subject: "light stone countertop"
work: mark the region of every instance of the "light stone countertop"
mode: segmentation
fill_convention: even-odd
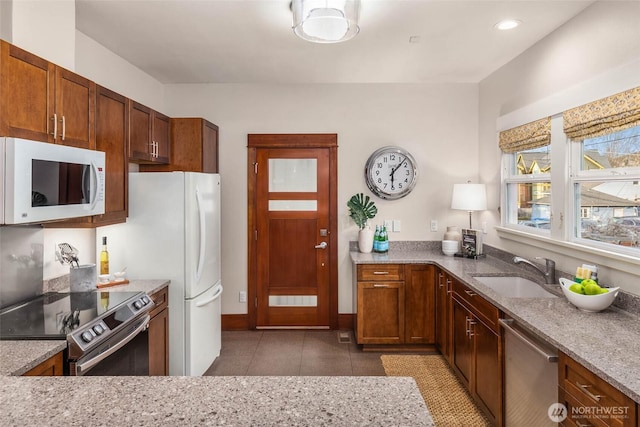
[[[413,379],[405,377],[254,377],[3,377],[0,386],[0,423],[4,426],[102,426],[106,425],[177,426],[183,425],[192,426],[224,425],[235,426],[318,426],[325,425],[348,426],[435,426]]]
[[[620,390],[636,402],[640,404],[640,316],[612,307],[598,313],[580,311],[568,302],[557,285],[545,288],[560,296],[556,298],[508,298],[500,295],[474,278],[473,275],[514,275],[525,276],[542,284],[542,276],[529,267],[523,267],[493,256],[477,259],[470,259],[444,256],[438,246],[427,247],[419,245],[400,247],[385,254],[349,252],[353,264],[393,263],[432,263],[442,268],[477,292],[521,325],[577,361]]]
[[[31,341],[27,340],[13,341],[8,341],[0,340],[0,376],[5,376],[9,375],[18,376],[22,375],[34,367],[63,350],[68,346],[66,340],[47,340]]]
[[[127,425],[158,426],[197,425],[263,426],[373,425],[396,426],[435,426],[414,379],[405,377],[262,377],[258,376],[236,377],[26,377],[4,376],[0,385],[0,425],[7,426],[51,426],[55,425],[84,426]],[[0,341],[0,375],[20,375],[66,347],[66,341]],[[143,291],[151,294],[168,285],[169,281],[135,280],[129,284],[104,288],[98,291]]]

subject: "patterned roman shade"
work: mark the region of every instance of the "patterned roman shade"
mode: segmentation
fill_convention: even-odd
[[[500,132],[499,137],[499,145],[502,151],[506,153],[510,153],[537,148],[550,144],[551,138],[551,118],[547,117],[533,122]]]
[[[637,87],[566,111],[563,113],[564,131],[569,138],[576,140],[594,137],[623,130],[640,124],[640,87]]]

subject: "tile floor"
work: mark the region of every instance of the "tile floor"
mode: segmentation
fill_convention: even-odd
[[[385,375],[380,358],[381,353],[361,351],[355,342],[352,332],[349,332],[349,342],[343,343],[338,331],[296,330],[259,330],[255,331],[223,331],[221,354],[204,375],[219,376],[380,376]]]

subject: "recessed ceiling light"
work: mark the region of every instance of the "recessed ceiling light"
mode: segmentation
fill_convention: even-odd
[[[506,19],[501,21],[500,21],[494,25],[495,28],[499,30],[508,30],[513,29],[517,27],[521,24],[521,21],[516,19]]]

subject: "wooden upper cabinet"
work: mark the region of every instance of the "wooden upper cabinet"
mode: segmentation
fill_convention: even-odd
[[[54,139],[55,143],[87,149],[95,149],[95,123],[96,101],[96,87],[95,83],[68,70],[55,66],[55,100],[54,117],[58,122],[54,129],[58,132]]]
[[[127,147],[129,131],[129,99],[108,89],[98,86],[97,90],[96,113],[96,149],[106,153],[105,214],[92,217],[95,225],[103,225],[117,223],[126,221],[128,205],[128,195],[127,188],[128,166]]]
[[[130,130],[129,153],[129,161],[136,163],[147,164],[169,164],[170,142],[170,128],[169,117],[132,100],[130,108]]]
[[[170,118],[171,150],[171,163],[167,165],[140,165],[140,171],[182,171],[212,173],[218,173],[218,135],[219,127],[201,118]]]
[[[89,80],[8,43],[1,40],[0,71],[0,131],[3,135],[45,142],[56,143],[90,149],[95,149],[95,84]]]

